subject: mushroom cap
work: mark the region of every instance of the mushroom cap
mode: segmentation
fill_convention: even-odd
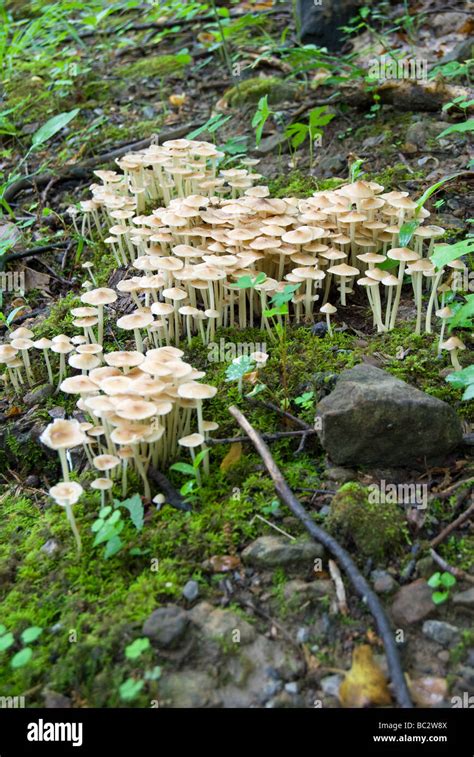
[[[20,327],[9,333],[9,340],[20,339],[30,339],[34,336],[34,332],[30,330],[25,327]]]
[[[138,421],[147,419],[154,416],[156,412],[156,407],[154,403],[139,399],[126,399],[119,402],[116,408],[116,415],[120,418],[132,421],[138,420]]]
[[[94,306],[102,306],[113,303],[117,300],[117,295],[114,290],[103,287],[101,288],[93,289],[81,295],[80,299],[83,303]]]
[[[62,449],[68,449],[80,445],[87,441],[85,434],[81,429],[78,421],[74,419],[70,420],[60,419],[55,419],[53,423],[49,424],[40,436],[40,441],[50,448],[55,450]]]
[[[109,353],[104,354],[104,359],[108,366],[117,367],[117,368],[130,367],[128,368],[139,366],[144,361],[145,357],[143,354],[137,351],[114,351]]]
[[[42,338],[38,340],[33,342],[33,346],[37,349],[47,349],[51,347],[52,345],[52,341],[46,338]]]
[[[68,360],[68,364],[75,368],[82,370],[90,370],[98,367],[102,364],[100,358],[93,354],[89,354],[75,354],[70,356]]]
[[[349,197],[354,200],[372,198],[374,195],[374,190],[370,188],[367,182],[361,181],[357,181],[346,185],[340,188],[339,194]]]
[[[436,311],[436,316],[442,319],[447,319],[453,316],[453,312],[449,306],[446,306]]]
[[[387,274],[382,280],[382,284],[385,286],[397,286],[399,282],[397,277],[392,274]]]
[[[360,273],[359,269],[344,263],[338,265],[328,268],[328,273],[338,276],[343,277],[347,277],[354,276]]]
[[[218,423],[214,421],[204,420],[202,425],[203,425],[204,432],[205,431],[209,432],[217,430],[219,428],[219,424]]]
[[[391,259],[396,260],[400,262],[412,262],[419,259],[420,256],[411,249],[404,247],[399,248],[393,248],[387,251],[387,256]]]
[[[106,478],[96,478],[90,484],[91,488],[102,491],[108,490],[113,487],[113,480]]]
[[[103,349],[102,345],[95,343],[81,343],[76,349],[79,354],[89,354],[94,355],[102,353]]]
[[[17,349],[22,350],[26,350],[30,349],[34,346],[34,342],[27,338],[16,338],[11,340],[11,346]]]
[[[97,385],[91,381],[89,377],[84,375],[77,375],[75,376],[69,377],[63,380],[60,386],[61,391],[70,394],[87,394],[96,393],[98,389]]]
[[[95,468],[101,471],[105,471],[110,470],[114,468],[120,464],[120,460],[117,456],[108,454],[103,454],[93,458],[93,463]]]
[[[48,494],[55,500],[56,504],[65,507],[71,506],[77,503],[83,492],[82,486],[76,482],[60,482],[50,488]]]
[[[456,336],[451,336],[448,340],[444,341],[441,345],[441,349],[451,351],[460,349],[462,350],[466,349],[465,344]]]
[[[248,356],[253,359],[256,363],[261,365],[265,365],[268,360],[269,356],[266,352],[260,351],[255,351]]]
[[[320,308],[320,312],[326,314],[333,314],[337,312],[337,308],[331,304],[327,303]]]
[[[122,329],[129,330],[144,328],[150,325],[155,321],[151,312],[137,310],[131,314],[123,316],[117,320],[117,326]]]
[[[11,344],[2,344],[0,347],[0,363],[7,363],[13,360],[17,356],[18,352],[18,348],[13,347]]]
[[[196,382],[187,382],[178,386],[178,395],[183,398],[201,400],[213,398],[217,392],[217,388],[206,384],[200,384]]]
[[[201,445],[206,441],[203,435],[199,433],[194,433],[181,438],[178,440],[178,444],[184,447],[189,448],[194,448]]]

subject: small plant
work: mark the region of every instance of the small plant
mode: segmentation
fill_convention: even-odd
[[[23,667],[29,663],[33,655],[33,650],[29,645],[37,640],[44,630],[38,626],[30,626],[21,633],[20,639],[23,645],[21,649],[13,655],[10,661],[10,668],[17,669]],[[15,642],[14,634],[8,631],[4,625],[0,624],[0,653],[4,652],[12,647]]]
[[[451,573],[447,572],[439,573],[441,572],[435,572],[429,579],[427,583],[432,588],[437,590],[432,593],[432,601],[437,605],[444,603],[449,597],[450,590],[456,583],[456,578]]]
[[[190,500],[201,483],[200,471],[199,467],[209,452],[209,448],[207,448],[200,451],[193,459],[192,463],[180,462],[174,463],[170,468],[170,470],[179,472],[191,477],[181,486],[180,491],[181,495],[187,499]]]
[[[251,372],[255,366],[255,362],[251,356],[243,355],[235,359],[226,369],[226,382],[238,381],[238,387],[239,395],[242,396],[243,386],[243,382],[245,375]]]
[[[92,531],[96,534],[93,546],[98,546],[105,543],[104,558],[107,559],[120,551],[124,545],[120,535],[126,524],[122,517],[121,507],[128,510],[132,522],[137,531],[142,530],[144,522],[144,509],[142,501],[139,495],[135,494],[130,498],[122,502],[114,500],[114,507],[110,506],[103,507],[100,511],[98,519],[92,524]]]
[[[251,124],[255,131],[255,138],[257,148],[260,144],[265,124],[268,119],[274,113],[268,104],[268,94],[263,97],[261,97],[258,103],[256,111],[252,119]]]
[[[271,501],[271,503],[262,507],[262,511],[265,515],[270,516],[275,516],[281,514],[281,508],[279,500],[275,499]]]
[[[309,113],[308,124],[298,122],[289,124],[284,131],[284,135],[289,141],[291,148],[296,151],[308,138],[309,140],[310,166],[312,169],[314,157],[314,147],[319,138],[323,136],[323,131],[322,127],[326,126],[334,117],[334,114],[328,112],[328,106],[321,106],[312,109]]]
[[[299,406],[305,410],[310,410],[313,408],[315,399],[313,391],[308,391],[297,397],[294,399],[295,404]]]

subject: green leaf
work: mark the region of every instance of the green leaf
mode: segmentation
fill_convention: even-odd
[[[107,559],[112,556],[119,552],[123,545],[122,541],[118,535],[114,535],[107,543],[104,553],[104,558]]]
[[[434,246],[434,251],[430,258],[431,260],[438,270],[452,261],[464,255],[474,252],[474,238],[468,238],[454,244],[439,244]]]
[[[25,666],[30,660],[33,654],[33,651],[30,647],[26,647],[21,650],[15,654],[11,660],[10,664],[12,668],[17,669]]]
[[[417,220],[411,220],[413,221],[408,221],[402,224],[399,233],[399,243],[401,247],[407,247],[413,236],[414,232],[420,224]]]
[[[460,173],[456,173],[448,176],[444,178],[427,188],[427,189],[417,203],[417,207],[415,212],[415,216],[419,215],[420,211],[427,199],[439,189],[446,183],[457,177]]]
[[[200,135],[205,132],[213,133],[229,120],[230,120],[231,116],[224,116],[221,114],[214,116],[210,117],[206,123],[187,134],[187,139],[193,140]]]
[[[242,355],[230,364],[226,369],[225,373],[227,382],[239,380],[246,374],[250,372],[254,366],[254,360],[250,356]]]
[[[6,650],[10,647],[11,647],[14,642],[14,638],[13,633],[9,632],[0,637],[0,652]]]
[[[432,594],[432,599],[435,605],[441,604],[442,603],[446,601],[449,595],[449,592],[441,592],[437,591]]]
[[[24,309],[25,306],[20,306],[15,308],[9,313],[9,314],[6,319],[6,324],[8,328],[9,328],[14,319],[19,312]]]
[[[146,680],[157,681],[161,676],[162,671],[160,666],[156,666],[151,670],[146,672],[144,676]]]
[[[474,383],[473,383],[469,386],[468,386],[463,394],[462,399],[463,401],[474,399]]]
[[[35,626],[26,628],[21,635],[21,639],[24,644],[28,644],[35,641],[38,637],[42,634],[43,630],[41,627]]]
[[[121,504],[128,510],[133,524],[138,531],[142,530],[144,523],[144,508],[142,500],[139,494],[137,493],[128,499]]]
[[[466,302],[459,309],[452,318],[449,323],[449,329],[451,330],[457,326],[463,324],[465,320],[469,319],[474,316],[474,294],[470,294],[465,297]]]
[[[107,521],[107,525],[113,525],[119,521],[121,517],[121,514],[119,510],[115,510],[112,514],[108,519]]]
[[[470,384],[474,383],[474,364],[467,367],[460,371],[456,371],[446,376],[446,381],[451,384],[456,388],[463,388],[470,385]]]
[[[110,526],[106,523],[97,534],[93,543],[94,547],[111,539],[117,534],[117,530],[114,525]]]
[[[176,471],[188,475],[195,476],[195,471],[194,467],[190,464],[182,462],[177,462],[170,467],[170,470]]]
[[[75,109],[71,111],[60,113],[50,119],[32,135],[32,149],[40,146],[51,138],[68,124],[80,111],[80,109]]]
[[[195,456],[195,460],[193,462],[193,469],[197,469],[206,456],[207,455],[209,454],[209,448],[207,448],[202,450]]]
[[[147,638],[138,638],[125,648],[125,655],[127,659],[134,660],[140,657],[142,653],[150,647],[150,640]]]
[[[3,624],[0,624],[0,635],[1,637],[5,633],[7,629],[6,628]]]
[[[196,483],[195,479],[191,479],[186,482],[183,485],[180,489],[180,494],[184,497],[192,493],[196,485]]]
[[[103,527],[105,522],[102,518],[98,518],[93,524],[91,528],[92,532],[96,533],[100,531]]]
[[[450,126],[437,135],[436,139],[440,139],[444,137],[453,133],[462,133],[470,131],[474,131],[474,119],[470,119],[460,123],[454,124]]]
[[[441,582],[441,573],[439,572],[435,572],[429,579],[427,582],[428,586],[432,588],[437,588],[440,586]]]
[[[443,572],[441,576],[441,582],[444,587],[448,588],[454,586],[456,583],[456,579],[451,573],[447,572]]]
[[[105,519],[112,511],[112,507],[110,506],[106,506],[99,511],[99,518],[101,519]]]
[[[293,298],[293,296],[300,286],[300,284],[296,284],[292,285],[286,285],[282,291],[277,293],[271,298],[270,302],[278,308],[287,303]]]
[[[125,681],[119,688],[120,698],[124,701],[131,701],[136,698],[144,686],[144,680],[137,680],[130,678]]]

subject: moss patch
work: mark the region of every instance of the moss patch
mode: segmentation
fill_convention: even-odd
[[[283,81],[277,77],[254,77],[242,81],[238,85],[231,88],[224,93],[224,100],[230,105],[234,107],[240,104],[251,103],[257,103],[261,97],[268,96],[268,103],[277,103],[289,98],[293,98],[297,88],[292,84]]]

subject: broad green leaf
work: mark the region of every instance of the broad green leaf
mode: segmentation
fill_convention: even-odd
[[[104,521],[102,518],[98,518],[93,524],[91,528],[92,532],[96,533],[100,531],[103,527],[104,525]]]
[[[107,522],[108,525],[113,525],[119,521],[121,517],[121,512],[117,510],[116,509],[108,519]]]
[[[201,450],[195,457],[193,464],[194,469],[197,469],[206,456],[209,454],[209,448],[208,448]]]
[[[74,110],[56,115],[50,119],[32,135],[32,149],[40,146],[50,139],[70,122],[74,118],[75,118],[80,111],[80,109],[74,109]]]
[[[140,657],[142,653],[150,647],[150,640],[147,638],[138,638],[125,648],[125,655],[127,659],[135,660]]]
[[[462,398],[464,401],[474,399],[474,383],[473,383],[468,386],[463,394]]]
[[[474,294],[470,294],[465,297],[466,303],[458,310],[449,323],[449,327],[450,331],[457,326],[464,323],[465,320],[470,318],[474,316]]]
[[[119,536],[115,535],[107,542],[104,554],[104,558],[107,559],[111,557],[117,553],[122,548],[123,544]]]
[[[192,465],[187,463],[181,462],[177,462],[170,467],[170,470],[176,471],[188,475],[195,476],[195,470]]]
[[[467,367],[460,371],[456,371],[446,376],[446,381],[451,384],[456,388],[463,388],[469,385],[474,382],[474,364]]]
[[[441,578],[441,574],[440,572],[436,572],[428,579],[427,584],[432,588],[436,588],[440,586]]]
[[[142,500],[138,492],[130,498],[124,501],[122,504],[129,512],[132,522],[136,529],[140,531],[143,527],[144,523],[144,508]]]
[[[441,592],[437,591],[432,594],[432,599],[435,605],[441,604],[442,603],[446,601],[449,595],[449,592]]]
[[[248,356],[244,355],[232,362],[226,369],[226,380],[227,382],[241,379],[246,373],[249,373],[254,366],[254,360]]]
[[[15,654],[11,660],[10,664],[12,668],[17,669],[22,667],[26,665],[30,660],[33,654],[33,650],[29,647],[26,647],[21,650]]]
[[[434,251],[430,258],[431,260],[438,270],[452,261],[464,255],[474,252],[474,238],[469,238],[453,244],[439,244],[434,246]]]
[[[0,652],[4,651],[10,647],[11,647],[14,642],[14,638],[13,633],[9,632],[0,637]]]
[[[451,574],[447,572],[444,572],[441,577],[441,582],[444,587],[451,587],[455,585],[456,583],[456,578]]]
[[[180,489],[180,494],[184,497],[193,492],[196,485],[196,483],[195,479],[191,479],[187,481],[186,481]]]
[[[407,247],[413,236],[414,231],[419,227],[419,222],[415,220],[404,222],[401,227],[399,233],[399,245],[402,247]]]
[[[115,527],[105,524],[97,534],[93,543],[94,547],[111,539],[115,536],[117,532]]]
[[[474,119],[470,119],[460,123],[454,124],[450,126],[437,135],[437,140],[453,133],[462,133],[471,131],[474,131]]]
[[[106,518],[112,511],[112,507],[110,506],[106,506],[99,511],[99,518],[102,519]]]
[[[43,630],[41,627],[35,626],[26,628],[21,635],[21,639],[24,644],[28,644],[34,641],[42,634]]]
[[[120,685],[119,692],[120,696],[123,701],[131,701],[136,698],[142,689],[144,685],[144,680],[137,680],[130,678]]]
[[[7,629],[6,628],[3,624],[0,624],[0,635],[1,637],[5,633]]]

